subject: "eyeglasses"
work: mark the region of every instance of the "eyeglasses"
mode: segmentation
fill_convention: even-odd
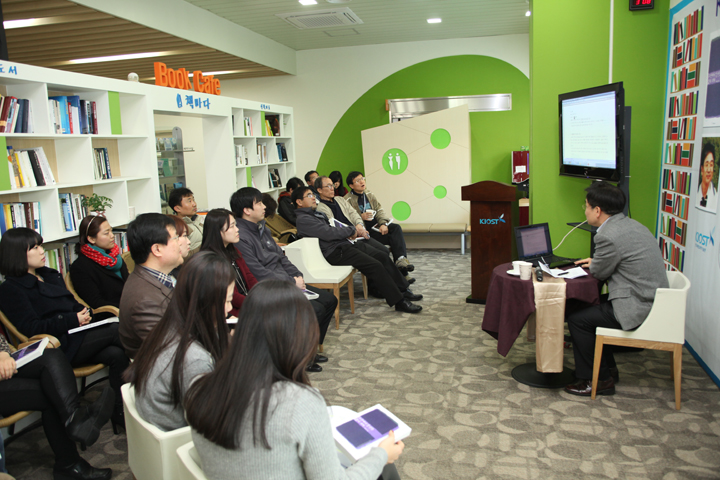
[[[309,193],[307,194],[302,198],[315,198],[315,195],[311,193]]]
[[[326,188],[333,188],[334,190],[334,185],[332,184],[328,184],[321,187],[321,188],[325,189]]]

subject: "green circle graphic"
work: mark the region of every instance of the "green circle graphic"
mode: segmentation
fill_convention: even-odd
[[[446,129],[439,128],[432,132],[431,137],[431,143],[435,148],[440,149],[445,149],[450,145],[451,141],[451,135]]]
[[[402,201],[398,201],[392,205],[391,211],[394,218],[399,221],[403,221],[408,219],[411,214],[411,209],[410,205],[406,202]]]
[[[381,160],[383,168],[388,174],[395,175],[400,175],[408,168],[408,157],[401,149],[393,148],[385,152]]]
[[[447,194],[447,189],[443,186],[439,185],[434,188],[433,193],[436,198],[440,199],[444,198]]]

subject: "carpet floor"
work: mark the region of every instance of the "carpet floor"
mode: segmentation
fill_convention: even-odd
[[[720,391],[687,350],[683,354],[682,410],[675,411],[669,353],[652,351],[616,355],[621,379],[614,396],[599,397],[594,401],[553,390],[531,388],[515,381],[510,374],[515,366],[534,360],[535,346],[521,336],[505,359],[496,352],[496,341],[481,330],[483,307],[464,302],[470,290],[470,256],[454,251],[413,250],[409,258],[416,265],[414,291],[425,295],[422,314],[414,315],[396,312],[379,299],[363,300],[359,275],[355,278],[356,310],[352,315],[345,291],[341,299],[340,330],[331,325],[325,343],[325,353],[330,359],[323,372],[309,377],[331,405],[341,405],[358,411],[380,402],[414,429],[397,464],[402,479],[660,479],[667,480],[720,478]],[[36,429],[6,447],[7,469],[18,479],[52,479],[53,456],[41,428]],[[113,468],[113,479],[133,479],[127,464],[126,435],[115,436],[107,424],[98,442],[81,455],[95,466]],[[572,350],[565,350],[565,365],[573,367]]]

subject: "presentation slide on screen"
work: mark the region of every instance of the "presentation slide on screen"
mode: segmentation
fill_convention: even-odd
[[[566,100],[562,101],[563,164],[577,166],[614,169],[616,165],[616,156],[615,140],[616,136],[615,113],[615,92],[610,92],[592,96]]]
[[[540,228],[527,228],[522,230],[521,234],[521,238],[524,256],[528,257],[531,256],[535,256],[545,254],[549,254],[544,230],[541,226]]]

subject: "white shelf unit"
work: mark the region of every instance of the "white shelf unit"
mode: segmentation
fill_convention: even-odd
[[[1,133],[7,144],[15,149],[43,147],[57,184],[53,185],[13,189],[0,191],[0,203],[21,202],[39,202],[43,238],[47,242],[62,240],[75,236],[78,232],[67,232],[64,227],[58,193],[70,193],[90,195],[94,193],[111,198],[114,204],[105,212],[111,225],[118,226],[129,223],[129,207],[134,206],[137,213],[160,210],[157,195],[157,169],[147,160],[154,157],[154,138],[149,100],[142,85],[12,63],[3,72],[9,72],[11,66],[16,67],[17,74],[7,73],[0,74],[0,94],[30,100],[35,134]],[[78,95],[82,99],[96,102],[99,135],[77,134],[57,134],[52,131],[48,98],[55,95]],[[113,179],[95,180],[93,170],[93,148],[107,148]],[[122,134],[112,135],[109,92],[118,92],[119,97]]]
[[[233,126],[233,145],[243,145],[248,153],[247,165],[243,162],[235,167],[236,184],[238,188],[255,185],[262,193],[270,193],[276,199],[280,192],[284,191],[287,180],[295,175],[295,164],[294,147],[292,135],[293,129],[293,122],[291,110],[281,107],[273,107],[273,110],[259,110],[251,108],[232,108]],[[278,116],[280,135],[276,136],[262,128],[263,118],[269,116]],[[271,186],[268,173],[276,169],[282,185],[278,186]],[[278,147],[279,143],[285,147],[287,161],[282,161]],[[244,118],[249,118],[252,126],[252,135],[246,135],[247,131]],[[264,163],[258,154],[258,146],[265,149],[266,154]]]

